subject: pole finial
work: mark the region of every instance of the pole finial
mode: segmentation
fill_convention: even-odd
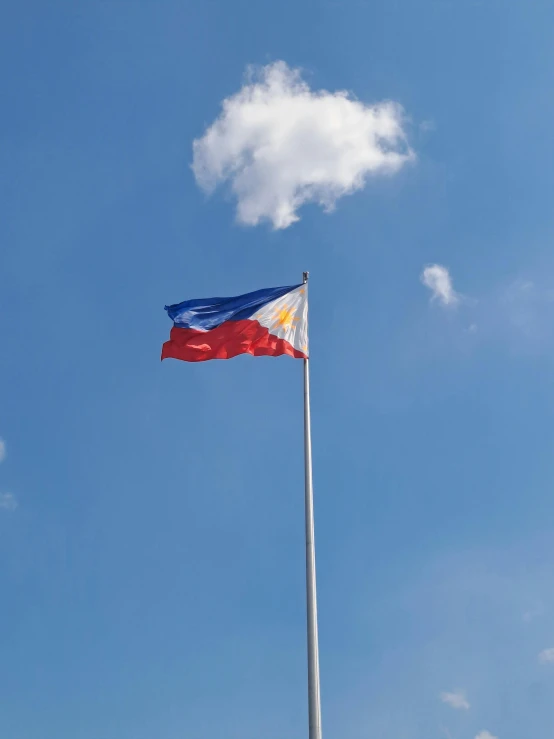
[[[303,273],[303,284],[305,284],[308,282],[309,276],[309,272],[305,271]]]

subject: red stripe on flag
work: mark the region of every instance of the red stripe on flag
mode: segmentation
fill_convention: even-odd
[[[306,358],[305,354],[297,350],[288,342],[269,333],[268,329],[260,325],[258,321],[248,320],[228,321],[213,329],[205,332],[177,327],[171,329],[170,340],[163,344],[161,359],[172,358],[190,362],[195,362],[216,359],[228,359],[241,354],[249,354],[255,356],[275,356],[286,355],[296,358]]]

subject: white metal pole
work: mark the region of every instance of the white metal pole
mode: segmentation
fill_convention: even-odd
[[[304,359],[304,440],[305,462],[305,523],[306,545],[306,583],[307,605],[307,643],[308,659],[309,739],[321,739],[321,715],[317,609],[314,522],[312,470],[311,429],[310,414],[310,392],[309,359]],[[308,280],[308,274],[306,271],[302,277],[305,284]]]

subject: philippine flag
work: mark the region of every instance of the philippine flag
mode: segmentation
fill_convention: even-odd
[[[287,355],[297,358],[308,358],[307,317],[308,310],[307,283],[294,286],[263,289],[237,297],[227,298],[196,299],[164,307],[174,324],[170,334],[170,340],[163,344],[161,359],[172,358],[192,362],[216,359],[228,359],[241,354],[250,354],[254,356],[274,356]]]

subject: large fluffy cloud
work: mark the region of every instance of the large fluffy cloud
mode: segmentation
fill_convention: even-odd
[[[392,102],[366,105],[344,92],[312,91],[299,72],[281,61],[251,73],[247,82],[236,94],[223,101],[221,114],[193,145],[193,170],[199,185],[210,194],[219,183],[229,181],[237,202],[237,220],[243,224],[255,225],[266,219],[276,228],[286,228],[298,219],[297,210],[305,203],[314,201],[330,211],[339,198],[363,187],[369,174],[393,174],[415,156],[406,141],[403,111],[399,104]]]

